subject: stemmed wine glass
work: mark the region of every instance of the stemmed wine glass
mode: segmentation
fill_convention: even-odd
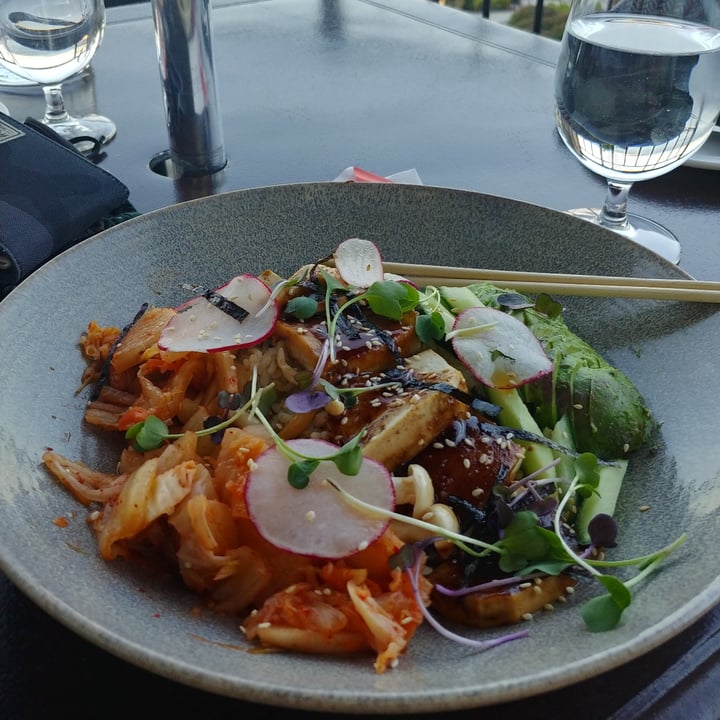
[[[105,9],[103,0],[0,0],[0,64],[18,76],[42,85],[46,103],[46,110],[42,121],[63,137],[74,142],[91,140],[95,144],[107,142],[116,135],[116,126],[109,118],[94,114],[81,117],[71,117],[64,106],[61,83],[87,66],[101,43],[105,26]]]
[[[675,263],[680,259],[680,244],[671,232],[654,221],[627,213],[628,194],[634,182],[662,176],[686,161],[709,137],[720,111],[720,0],[573,0],[563,35],[560,56],[555,75],[555,115],[557,128],[564,143],[584,166],[606,178],[608,186],[604,206],[599,210],[574,210],[570,212],[619,232]]]

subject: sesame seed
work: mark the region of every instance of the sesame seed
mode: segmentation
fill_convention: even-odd
[[[310,510],[305,514],[305,518],[307,522],[312,523],[316,518],[316,514],[314,510]]]
[[[532,587],[532,584],[529,582],[524,582],[519,585],[519,588],[524,589],[526,589]]]
[[[400,621],[402,625],[406,625],[413,622],[413,618],[410,616],[406,616]]]
[[[485,491],[484,490],[484,489],[480,487],[476,487],[471,491],[471,495],[474,497],[478,497],[483,495]]]
[[[543,606],[544,610],[551,612],[554,611],[554,607],[552,603],[548,603]]]
[[[445,445],[450,448],[452,448],[456,447],[456,443],[452,440],[448,438],[446,438],[445,441]]]
[[[645,512],[649,510],[651,506],[647,505],[642,505],[639,507],[639,511],[641,512]]]
[[[465,469],[469,469],[471,466],[470,460],[468,458],[464,458],[463,461],[463,466]]]
[[[541,587],[537,585],[533,585],[532,587],[534,592],[537,594],[541,594],[542,593],[542,589]]]
[[[365,550],[368,546],[368,542],[366,541],[361,541],[358,545],[357,547],[359,551]]]
[[[565,593],[569,595],[574,594],[575,590],[573,586],[569,586],[565,589]]]
[[[332,594],[332,592],[331,588],[327,587],[325,587],[324,589],[323,587],[322,593],[323,595],[328,596]]]
[[[475,447],[475,442],[473,438],[466,437],[462,440],[467,446],[472,447],[470,448]]]
[[[577,403],[573,405],[573,408],[577,410],[581,410],[583,409],[583,405],[581,403]]]
[[[441,449],[445,446],[442,443],[438,442],[434,442],[432,446],[433,448],[437,449]]]
[[[269,622],[262,622],[257,625],[258,630],[259,629],[266,629],[271,627],[271,623]]]
[[[527,612],[522,615],[522,619],[527,621],[531,621],[533,618],[533,614],[529,612]]]

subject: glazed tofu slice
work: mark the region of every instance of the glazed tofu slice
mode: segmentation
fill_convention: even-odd
[[[432,350],[425,350],[405,359],[405,366],[409,371],[410,382],[359,394],[357,405],[344,411],[342,416],[327,419],[332,441],[342,445],[365,427],[365,432],[362,442],[364,455],[383,463],[391,470],[414,457],[457,417],[466,412],[465,405],[446,393],[429,387],[436,383],[446,383],[462,390],[467,390],[463,375]],[[343,377],[342,387],[358,387],[371,383],[382,383],[387,380],[381,374],[374,376],[366,374]]]
[[[378,372],[395,366],[398,358],[417,353],[422,346],[414,330],[416,313],[407,313],[399,322],[370,313],[364,321],[351,317],[346,318],[346,324],[336,337],[336,364],[328,363],[324,376],[334,382],[336,376],[348,373],[360,374],[370,372]],[[278,321],[275,332],[277,338],[282,339],[289,354],[296,362],[308,371],[312,371],[316,364],[326,337],[326,324],[324,320],[313,318],[303,322],[285,319]],[[393,344],[395,348],[395,354],[391,348]]]

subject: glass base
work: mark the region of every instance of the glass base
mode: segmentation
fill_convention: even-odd
[[[616,228],[605,225],[601,226],[620,234],[659,255],[675,265],[679,262],[681,255],[681,246],[676,237],[668,230],[661,225],[647,218],[628,213],[628,225],[624,228]],[[601,224],[599,220],[600,208],[580,208],[566,211],[571,215],[597,224]]]
[[[77,117],[70,116],[60,120],[55,120],[43,118],[43,122],[68,141],[72,141],[76,148],[82,152],[90,149],[98,143],[104,144],[109,142],[115,137],[117,130],[115,123],[104,115],[90,114],[85,116]],[[86,141],[78,140],[80,138],[90,138]]]

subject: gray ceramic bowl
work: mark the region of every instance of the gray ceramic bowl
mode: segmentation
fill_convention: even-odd
[[[113,468],[117,447],[81,423],[86,397],[76,392],[83,365],[77,342],[89,319],[122,326],[143,302],[172,305],[184,298],[183,281],[213,286],[242,271],[259,272],[270,267],[283,274],[332,250],[343,238],[359,236],[377,241],[385,259],[511,269],[667,277],[682,275],[679,270],[651,254],[587,223],[546,209],[477,193],[425,187],[331,184],[274,186],[222,195],[153,212],[105,232],[53,259],[0,304],[0,366],[3,370],[3,395],[0,407],[0,565],[17,586],[48,613],[105,650],[160,675],[216,693],[281,706],[329,711],[392,713],[460,709],[529,696],[580,681],[639,656],[684,629],[720,598],[720,554],[706,551],[706,539],[720,537],[720,444],[716,442],[717,406],[706,382],[715,376],[720,317],[708,306],[653,301],[566,299],[566,321],[634,380],[663,424],[658,447],[633,459],[618,513],[622,557],[655,551],[686,531],[689,540],[662,569],[641,586],[620,628],[597,635],[585,630],[577,609],[583,597],[532,621],[530,638],[476,655],[423,627],[396,670],[376,676],[369,656],[338,659],[247,652],[235,620],[191,613],[197,599],[181,587],[118,562],[101,562],[85,520],[86,512],[44,472],[39,459],[46,446],[104,469]],[[59,528],[52,521],[62,515],[70,517],[69,527]]]

